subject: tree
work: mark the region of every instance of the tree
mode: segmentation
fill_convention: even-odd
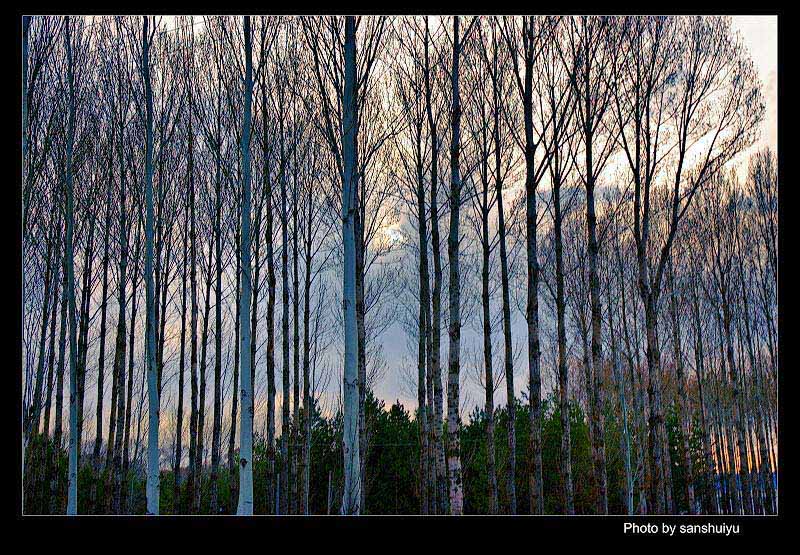
[[[69,335],[70,418],[68,492],[67,515],[77,515],[77,492],[78,454],[80,439],[78,434],[77,359],[76,317],[74,271],[74,247],[73,243],[74,231],[73,154],[76,116],[74,64],[71,31],[71,20],[64,16],[65,31],[64,36],[67,65],[68,108],[65,183],[66,212],[65,267],[67,278],[66,294],[68,303]]]
[[[242,371],[242,383],[240,396],[242,400],[240,464],[239,506],[236,513],[240,515],[253,515],[252,437],[253,395],[250,352],[250,325],[247,319],[250,313],[251,288],[250,241],[250,214],[251,196],[250,141],[251,127],[252,67],[251,26],[249,15],[244,17],[245,63],[245,92],[242,140],[241,144],[243,164],[242,239],[241,251],[243,276],[240,315],[240,327],[241,331],[240,344],[240,364]]]
[[[147,508],[148,514],[159,515],[159,482],[160,478],[158,437],[159,433],[160,399],[156,361],[155,324],[155,290],[153,280],[153,172],[152,168],[153,150],[153,103],[150,74],[149,48],[155,29],[150,33],[148,17],[144,17],[142,31],[142,77],[144,82],[146,110],[145,195],[146,210],[145,227],[145,243],[146,327],[145,344],[147,365],[148,397],[149,416],[148,421],[148,445]]]
[[[356,171],[357,163],[357,102],[355,82],[356,77],[355,18],[349,15],[345,20],[345,84],[342,99],[344,110],[342,137],[343,169],[344,178],[342,186],[342,218],[344,250],[344,271],[343,276],[345,333],[344,382],[345,427],[344,434],[344,481],[342,510],[344,514],[359,514],[362,488],[360,473],[359,450],[357,446],[357,396],[358,386],[357,363],[358,341],[355,312],[355,257],[354,200],[357,183]]]

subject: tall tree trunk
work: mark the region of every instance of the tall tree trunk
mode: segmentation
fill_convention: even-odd
[[[240,385],[240,358],[239,354],[240,332],[240,312],[241,308],[239,299],[241,294],[241,256],[240,217],[237,216],[236,247],[236,280],[234,350],[234,363],[233,390],[231,408],[231,431],[229,435],[228,457],[231,506],[235,499],[238,508],[238,484],[233,481],[235,467],[234,456],[236,425],[239,412],[238,401],[238,389]],[[257,313],[257,295],[258,271],[254,283],[253,319]],[[255,320],[252,325],[251,348],[254,349],[256,333]],[[251,366],[255,368],[254,351],[251,355]],[[255,236],[258,237],[258,231]]]
[[[453,103],[452,110],[450,216],[448,243],[449,275],[449,326],[448,381],[447,393],[448,401],[448,427],[447,460],[449,474],[450,510],[451,515],[461,515],[463,511],[463,487],[460,456],[459,415],[460,334],[461,328],[460,301],[459,236],[461,192],[461,178],[459,170],[460,142],[460,121],[461,113],[459,89],[459,60],[461,48],[459,40],[459,18],[455,15],[453,26],[453,45],[451,82]]]
[[[218,514],[218,477],[221,440],[221,436],[222,356],[222,257],[221,234],[221,212],[222,208],[221,191],[221,124],[220,107],[218,104],[217,115],[216,173],[215,184],[215,214],[214,231],[215,253],[215,291],[216,295],[215,310],[215,353],[214,376],[214,395],[211,462],[210,485],[210,506],[211,514]],[[233,384],[235,389],[238,384]],[[231,422],[232,427],[236,425]]]
[[[509,499],[509,512],[516,515],[516,411],[511,323],[511,309],[506,231],[503,198],[503,185],[501,165],[500,115],[500,93],[496,77],[493,81],[493,91],[495,108],[494,113],[495,179],[501,273],[503,333],[504,345],[504,369],[506,385],[508,418],[508,465],[507,487]],[[535,476],[531,488],[531,514],[539,514],[543,512],[541,489],[541,476]],[[494,53],[496,65],[497,50],[495,47]]]
[[[208,338],[208,330],[210,318],[210,305],[212,261],[212,250],[209,244],[207,266],[205,278],[205,289],[203,319],[200,344],[199,384],[197,422],[197,436],[195,456],[196,486],[193,500],[195,511],[199,513],[201,507],[202,491],[203,465],[205,461],[205,431],[206,385],[206,373]]]
[[[50,513],[55,514],[60,508],[58,501],[61,497],[60,487],[61,481],[61,458],[60,454],[62,447],[64,374],[67,328],[67,316],[69,300],[68,278],[66,248],[66,235],[65,233],[64,246],[64,256],[61,263],[61,304],[59,334],[59,352],[56,373],[55,407],[54,422],[53,445],[55,452],[55,460],[53,466],[54,474],[50,486],[51,499],[50,504]]]
[[[426,365],[430,360],[431,345],[429,343],[431,337],[428,318],[430,302],[427,235],[422,152],[422,131],[420,125],[416,130],[416,159],[417,181],[416,192],[419,241],[419,294],[417,362],[418,376],[417,390],[418,398],[418,414],[420,450],[419,461],[420,513],[424,515],[436,511],[429,508],[433,504],[430,498],[436,494],[431,490],[430,448],[429,444],[430,432],[427,426],[430,422],[429,407],[426,402],[427,398],[426,384],[429,380],[427,375],[430,371],[430,367],[426,370]]]
[[[645,452],[648,451],[647,442],[645,405],[641,386],[642,379],[638,380],[641,384],[637,385],[637,379],[639,364],[638,326],[634,320],[635,343],[632,342],[628,318],[625,271],[619,244],[615,243],[614,249],[620,287],[621,311],[621,320],[631,389],[634,412],[634,429],[636,441],[638,488],[638,514],[647,514],[647,492],[646,485],[649,467],[645,462]]]
[[[556,302],[557,322],[558,368],[561,432],[561,444],[560,463],[564,509],[566,514],[574,514],[574,505],[572,479],[570,422],[569,413],[569,376],[567,363],[565,313],[566,307],[564,285],[564,272],[562,226],[563,215],[561,209],[561,178],[553,180],[552,191],[553,196],[556,275]],[[530,262],[530,247],[531,243],[529,239],[529,278],[531,273]],[[531,287],[529,283],[528,293],[530,298]],[[529,323],[529,342],[530,340],[530,321]],[[535,223],[535,208],[533,218]],[[532,232],[528,227],[528,234]],[[535,190],[533,196],[535,198]]]
[[[727,342],[725,334],[725,328],[723,323],[724,317],[717,308],[716,315],[719,344],[719,358],[720,368],[717,378],[718,430],[719,442],[726,453],[725,470],[726,490],[728,498],[730,514],[742,514],[742,509],[739,492],[740,485],[735,478],[736,461],[733,441],[730,436],[729,408],[725,405],[725,401],[722,397],[723,386],[726,385],[727,377],[726,366],[728,362],[726,358],[727,350]]]
[[[184,209],[183,256],[181,290],[181,321],[178,390],[178,402],[176,412],[176,436],[175,455],[173,469],[174,478],[173,491],[173,513],[178,514],[182,513],[181,494],[181,465],[183,453],[182,447],[183,433],[185,368],[186,356],[186,319],[187,297],[187,271],[189,250],[188,246],[189,214],[189,202],[187,197]]]
[[[244,16],[245,65],[245,83],[243,127],[241,147],[243,164],[242,195],[242,244],[240,249],[242,264],[242,292],[240,300],[240,349],[241,385],[240,397],[242,401],[241,423],[240,474],[239,499],[237,515],[253,515],[253,452],[252,443],[254,407],[251,367],[251,359],[249,351],[251,329],[248,321],[252,292],[250,250],[251,169],[250,158],[251,111],[252,97],[252,59],[250,17]]]
[[[481,209],[481,241],[482,251],[481,292],[483,324],[483,343],[485,382],[485,410],[487,425],[486,435],[487,447],[487,477],[489,484],[489,514],[498,514],[498,489],[495,460],[494,421],[494,384],[491,333],[491,324],[489,290],[489,270],[490,256],[488,183],[484,183],[482,195],[484,200]],[[509,409],[509,424],[513,417],[514,406],[512,393]],[[513,483],[512,488],[509,492],[509,498],[513,489]],[[510,451],[509,456],[513,456]]]
[[[598,514],[608,514],[607,480],[605,454],[604,395],[603,390],[602,321],[598,262],[599,249],[596,228],[596,220],[594,194],[595,185],[592,163],[592,136],[587,127],[586,138],[586,210],[588,246],[589,285],[591,312],[591,343],[593,382],[590,392],[593,417],[591,423],[593,439],[593,453],[596,487],[596,510]]]
[[[198,334],[197,259],[198,242],[197,237],[196,196],[194,177],[193,116],[193,99],[192,88],[188,86],[188,141],[187,166],[190,212],[190,233],[191,241],[190,256],[191,260],[190,281],[191,314],[190,320],[190,395],[189,446],[189,453],[187,487],[187,495],[191,509],[195,510],[195,492],[199,487],[200,470],[196,467],[197,455],[198,402]],[[189,79],[188,71],[185,79]]]
[[[314,221],[312,212],[313,208],[313,199],[311,189],[307,193],[307,206],[305,239],[305,268],[304,287],[303,332],[303,421],[304,427],[301,466],[302,484],[301,513],[306,515],[310,513],[309,501],[310,495],[310,466],[312,402],[311,395],[311,363],[310,359],[311,341],[309,337],[311,284],[312,280],[312,245]]]
[[[527,286],[526,315],[528,339],[527,352],[528,356],[530,409],[529,460],[531,508],[535,507],[537,512],[543,512],[541,408],[540,344],[539,333],[538,294],[539,272],[537,238],[537,202],[536,195],[537,183],[535,163],[535,150],[533,122],[533,62],[534,22],[531,18],[523,23],[523,32],[527,47],[525,51],[525,65],[523,95],[523,108],[525,135],[525,154],[526,175],[525,179],[526,221]],[[562,476],[564,487],[565,510],[569,514],[573,513],[571,473],[569,459],[569,426],[568,411],[564,410],[567,405],[568,388],[564,379],[564,385],[561,390],[562,422]]]
[[[442,276],[439,227],[438,192],[438,154],[439,146],[437,128],[433,115],[429,45],[430,35],[428,17],[425,21],[425,41],[424,45],[425,59],[425,102],[431,146],[430,208],[431,216],[431,241],[434,269],[430,327],[430,370],[433,402],[431,423],[434,455],[434,489],[435,497],[434,508],[437,514],[446,514],[449,510],[449,500],[446,489],[447,482],[443,436],[443,390],[441,374],[441,292]]]
[[[65,187],[66,193],[66,218],[65,261],[67,280],[66,295],[69,307],[69,343],[70,399],[68,492],[67,515],[77,515],[77,485],[79,438],[78,434],[77,343],[75,293],[73,240],[74,228],[73,183],[73,147],[75,132],[75,106],[74,77],[70,18],[65,16],[65,32],[64,36],[68,71],[68,108]]]
[[[153,280],[153,249],[154,245],[153,230],[154,221],[153,206],[153,171],[152,167],[153,149],[153,100],[150,80],[149,53],[150,40],[148,26],[148,17],[143,17],[142,68],[145,92],[146,115],[145,190],[146,216],[145,231],[146,243],[145,266],[146,302],[146,330],[145,341],[148,381],[148,448],[147,481],[147,513],[153,515],[159,514],[159,448],[158,444],[159,434],[160,406],[156,357],[155,327],[156,323],[155,304],[155,292]]]
[[[263,158],[263,171],[267,202],[266,222],[268,299],[267,305],[267,427],[267,510],[274,512],[275,502],[275,397],[276,393],[275,374],[275,341],[274,334],[275,318],[276,284],[273,238],[273,195],[272,182],[269,172],[269,161],[268,142],[266,138],[267,128],[266,86],[262,80],[262,104]]]
[[[289,441],[290,435],[290,374],[289,329],[289,291],[288,258],[289,241],[288,236],[287,196],[285,142],[283,123],[281,118],[280,133],[281,165],[280,178],[282,247],[281,251],[282,299],[282,318],[281,322],[282,334],[282,415],[281,438],[281,473],[280,478],[282,495],[280,501],[280,514],[287,514],[289,510],[290,449]]]
[[[299,489],[300,476],[298,470],[299,457],[301,453],[299,446],[300,416],[300,363],[299,314],[299,303],[298,236],[299,232],[298,221],[298,176],[297,153],[298,144],[296,138],[297,130],[295,130],[295,141],[293,141],[293,162],[292,166],[293,174],[292,203],[292,280],[293,340],[293,365],[294,369],[293,388],[293,408],[292,443],[293,447],[291,458],[292,466],[291,471],[292,475],[291,486],[291,514],[298,514],[299,496],[303,494]]]
[[[358,428],[358,386],[358,336],[356,310],[355,212],[358,208],[355,200],[358,188],[357,164],[357,131],[358,119],[357,110],[355,20],[354,16],[346,16],[345,23],[344,89],[342,101],[344,116],[342,135],[342,145],[344,168],[344,181],[342,185],[342,226],[344,253],[343,284],[343,308],[345,327],[344,370],[344,425],[343,444],[344,480],[342,514],[360,514],[361,486]]]
[[[752,412],[755,422],[754,426],[759,448],[759,467],[756,472],[761,486],[763,498],[763,509],[762,513],[769,514],[773,503],[774,494],[771,477],[768,468],[768,455],[766,437],[764,433],[764,421],[762,408],[763,374],[760,358],[756,355],[750,317],[750,297],[744,273],[743,265],[739,265],[739,274],[744,314],[743,323],[747,344],[747,349],[751,370],[754,375],[754,399]]]
[[[356,316],[358,340],[358,411],[359,419],[358,423],[360,474],[360,508],[362,513],[367,514],[366,493],[367,489],[366,472],[367,455],[366,404],[367,381],[366,366],[366,335],[365,320],[366,316],[365,293],[365,266],[366,246],[364,240],[365,207],[363,198],[363,179],[359,179],[355,194],[355,217],[354,221],[356,249],[355,255],[356,273]],[[358,117],[356,113],[356,129],[358,126]]]

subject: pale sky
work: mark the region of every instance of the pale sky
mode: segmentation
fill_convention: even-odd
[[[741,33],[744,42],[749,50],[763,86],[763,91],[766,108],[765,118],[762,124],[761,136],[757,147],[770,146],[777,151],[777,81],[778,77],[777,66],[777,16],[733,16],[733,27]]]

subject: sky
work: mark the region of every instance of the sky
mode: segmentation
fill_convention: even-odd
[[[769,146],[777,150],[777,81],[778,77],[777,64],[777,16],[734,16],[733,21],[733,27],[740,32],[743,40],[749,51],[762,83],[764,98],[766,106],[766,114],[762,126],[761,136],[756,148]]]

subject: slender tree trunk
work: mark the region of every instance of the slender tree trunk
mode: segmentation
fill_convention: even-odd
[[[525,136],[525,154],[526,175],[525,179],[526,223],[527,285],[526,314],[528,341],[527,349],[529,376],[530,424],[529,447],[529,476],[531,504],[539,512],[543,511],[541,408],[540,344],[539,333],[538,294],[539,272],[537,238],[537,214],[535,152],[533,121],[533,55],[534,27],[532,18],[522,26],[529,47],[525,50],[525,66],[523,96],[523,104]],[[567,409],[568,389],[565,378],[561,389],[562,423],[562,475],[564,491],[565,511],[569,514],[574,513],[570,464],[569,435],[569,417]]]
[[[281,175],[280,179],[282,247],[281,251],[282,299],[282,374],[283,378],[282,401],[281,454],[281,473],[280,478],[282,495],[280,501],[280,513],[286,515],[289,511],[290,447],[289,443],[290,433],[290,375],[289,326],[289,285],[288,262],[289,237],[288,230],[287,197],[285,142],[283,123],[281,118],[280,142],[281,154]]]
[[[292,274],[293,280],[292,284],[293,336],[293,365],[294,369],[293,390],[293,411],[292,440],[291,469],[292,476],[291,485],[291,514],[298,514],[299,498],[302,493],[299,488],[300,477],[298,469],[301,452],[299,443],[300,419],[300,364],[299,309],[300,302],[299,295],[298,246],[298,236],[299,232],[298,221],[298,190],[297,139],[293,143],[293,162],[292,166],[293,174],[292,205]]]
[[[117,156],[120,172],[119,220],[120,230],[120,258],[118,276],[118,312],[113,372],[115,376],[113,386],[115,391],[112,395],[112,404],[114,411],[109,424],[109,449],[112,453],[109,481],[111,485],[112,492],[110,501],[112,514],[122,513],[121,492],[121,484],[123,427],[127,425],[124,408],[129,404],[125,402],[125,378],[126,318],[128,246],[126,173],[124,163],[124,136],[121,116],[119,122],[120,135],[117,147]],[[131,342],[131,358],[133,355],[133,343]],[[113,407],[114,400],[116,400],[116,408]],[[112,444],[112,427],[113,429],[113,447]],[[127,434],[127,428],[123,431]]]
[[[591,312],[591,343],[593,382],[590,393],[593,417],[591,423],[594,441],[593,454],[596,486],[596,510],[598,514],[608,514],[607,480],[605,454],[604,395],[603,388],[602,329],[602,320],[598,263],[599,249],[597,237],[594,192],[595,187],[592,163],[591,134],[587,132],[586,153],[586,210],[588,246],[589,285]]]
[[[501,147],[499,127],[499,121],[501,116],[499,112],[499,91],[495,79],[494,84],[495,105],[494,122],[495,165],[495,182],[496,194],[501,274],[503,331],[504,347],[504,368],[507,394],[508,426],[508,457],[509,467],[507,479],[507,486],[509,498],[509,512],[516,515],[516,416],[512,337],[511,328],[511,309],[506,231],[503,198],[503,185],[501,167]],[[531,488],[531,514],[539,514],[543,513],[540,476],[535,476]]]
[[[554,179],[552,189],[554,214],[555,257],[556,261],[556,301],[557,325],[558,362],[561,432],[561,476],[565,514],[574,514],[574,506],[572,480],[571,449],[571,443],[569,409],[569,376],[567,364],[565,315],[566,307],[564,287],[564,274],[562,224],[563,217],[560,198],[561,186],[561,179]],[[529,277],[531,271],[529,262]],[[535,221],[535,211],[533,216]]]
[[[446,489],[447,482],[443,434],[443,389],[441,371],[441,294],[442,276],[438,202],[438,152],[439,146],[436,123],[433,116],[429,46],[430,35],[428,17],[425,21],[425,102],[431,146],[431,178],[430,199],[432,256],[434,265],[433,288],[431,303],[431,338],[429,342],[431,355],[430,371],[433,393],[433,404],[432,433],[435,457],[433,463],[435,467],[433,474],[435,478],[434,489],[436,499],[433,505],[437,514],[445,514],[449,512],[449,500]]]
[[[196,486],[194,493],[194,500],[195,512],[200,513],[202,497],[202,489],[203,467],[205,460],[205,433],[206,383],[206,372],[208,337],[208,330],[210,318],[210,300],[211,288],[212,256],[213,252],[209,244],[207,266],[205,278],[205,288],[203,320],[200,343],[199,386],[197,421],[197,436],[195,456]]]
[[[487,477],[489,484],[489,508],[490,514],[498,514],[498,491],[495,458],[494,424],[494,384],[491,333],[491,324],[489,290],[489,265],[490,259],[488,183],[485,183],[483,189],[483,204],[481,208],[481,227],[482,269],[481,274],[482,290],[481,294],[483,323],[483,344],[485,380],[485,410],[487,425],[486,437],[487,445]],[[512,396],[509,406],[509,422],[513,418],[512,414],[514,410],[512,389]]]
[[[275,489],[275,397],[276,392],[275,377],[275,345],[274,332],[275,318],[276,284],[273,238],[273,196],[272,183],[269,172],[269,156],[266,137],[267,129],[267,117],[266,88],[262,80],[262,130],[264,134],[263,152],[264,176],[267,202],[266,223],[268,290],[267,313],[267,449],[267,503],[268,511],[274,511],[276,505],[274,493]]]
[[[367,376],[366,371],[366,337],[365,320],[366,316],[365,295],[365,262],[366,247],[364,241],[364,224],[365,208],[362,197],[363,182],[358,180],[359,185],[356,189],[355,196],[355,216],[354,220],[356,249],[355,253],[356,265],[356,316],[358,340],[358,390],[359,398],[358,407],[359,420],[358,424],[360,473],[360,508],[362,513],[366,514],[366,492],[368,483],[366,479],[367,448],[366,409]],[[358,126],[358,117],[356,113],[356,129]]]
[[[307,516],[310,512],[309,502],[310,494],[310,474],[311,422],[312,415],[311,406],[311,377],[310,358],[311,342],[309,334],[311,285],[312,279],[312,243],[314,222],[312,217],[313,199],[311,189],[307,193],[307,203],[308,211],[306,215],[305,250],[304,306],[303,313],[303,419],[304,428],[301,466],[302,484],[301,513]]]
[[[618,272],[618,279],[620,286],[622,328],[631,387],[632,399],[634,410],[634,430],[636,435],[638,488],[638,514],[647,514],[647,490],[646,485],[649,467],[645,462],[645,452],[648,451],[647,442],[645,405],[643,397],[642,387],[637,385],[637,379],[639,364],[639,343],[637,338],[634,346],[632,342],[628,319],[625,271],[620,249],[618,242],[615,246],[615,255]],[[634,320],[634,332],[638,329]]]
[[[193,101],[192,88],[188,86],[188,141],[187,166],[190,212],[190,236],[191,240],[190,257],[191,261],[190,282],[191,314],[190,319],[190,399],[189,440],[189,453],[187,485],[187,495],[191,509],[196,512],[195,500],[196,496],[195,492],[199,487],[199,470],[196,466],[197,458],[198,400],[198,381],[197,377],[198,365],[198,310],[197,287],[197,257],[198,243],[197,238],[196,195],[194,179],[193,116]],[[190,78],[187,71],[186,80]]]
[[[70,18],[65,15],[65,43],[68,71],[68,109],[65,188],[66,192],[66,218],[65,261],[67,280],[66,295],[69,306],[69,354],[70,384],[69,461],[67,515],[77,515],[77,484],[79,439],[78,430],[77,352],[75,290],[73,250],[74,218],[73,195],[73,147],[75,132],[75,102],[73,62]]]
[[[720,367],[717,379],[718,427],[719,441],[727,456],[725,472],[726,488],[729,501],[729,511],[733,514],[741,514],[742,510],[739,492],[740,485],[735,478],[736,461],[733,441],[730,436],[729,410],[722,396],[723,387],[727,380],[726,363],[727,345],[723,322],[724,318],[718,309],[716,315],[718,332],[717,336],[720,341],[719,346],[719,356]]]
[[[233,447],[235,443],[236,423],[239,412],[238,400],[239,394],[238,390],[241,386],[240,357],[239,350],[241,330],[240,322],[241,270],[241,225],[240,217],[237,217],[236,244],[236,298],[234,344],[234,392],[232,403],[231,433],[229,437],[230,458],[229,465],[231,469],[229,477],[231,484],[231,505],[235,499],[238,508],[238,482],[233,481],[235,466],[233,459]],[[254,284],[253,319],[257,313],[256,288]],[[255,345],[256,327],[255,321],[252,325],[251,346]],[[251,352],[251,369],[255,367],[255,353]],[[257,283],[257,276],[253,284]]]
[[[253,450],[252,443],[254,407],[251,361],[249,350],[251,329],[248,321],[252,291],[250,251],[251,240],[250,233],[251,181],[250,146],[252,90],[252,59],[250,17],[244,16],[245,63],[245,83],[243,127],[241,147],[243,164],[242,197],[242,244],[240,249],[242,264],[242,292],[240,300],[240,327],[241,331],[240,344],[241,387],[240,396],[242,400],[239,499],[237,515],[253,515]]]
[[[210,506],[211,514],[218,514],[218,478],[221,438],[222,357],[222,257],[221,234],[221,212],[222,208],[221,191],[221,108],[218,104],[216,159],[214,239],[215,243],[215,290],[216,294],[215,311],[215,353],[214,376],[214,394],[210,485]],[[233,384],[235,389],[238,384]],[[236,425],[231,422],[232,427]]]
[[[50,487],[51,498],[50,505],[50,513],[55,515],[60,508],[58,501],[61,497],[61,459],[60,454],[62,447],[64,374],[67,328],[67,311],[69,303],[69,298],[66,246],[66,236],[65,234],[64,255],[61,265],[61,305],[59,335],[59,352],[57,364],[56,379],[55,406],[53,444],[55,454],[54,473]]]
[[[343,444],[344,478],[342,513],[358,515],[360,511],[362,485],[361,481],[358,432],[358,386],[358,337],[356,307],[355,213],[357,206],[355,199],[358,188],[357,164],[357,111],[355,21],[353,15],[345,18],[345,65],[344,92],[342,100],[344,115],[342,134],[342,147],[344,162],[344,180],[342,188],[342,227],[344,250],[343,289],[343,307],[345,327],[344,370],[343,396],[344,400],[344,425]]]
[[[461,189],[461,178],[459,170],[460,140],[460,121],[461,113],[459,89],[459,60],[461,48],[459,40],[459,18],[455,16],[453,26],[453,59],[451,80],[453,104],[452,111],[451,164],[450,211],[450,223],[448,240],[449,278],[449,320],[448,385],[447,389],[448,405],[448,426],[447,459],[450,490],[450,514],[460,516],[463,512],[463,487],[460,456],[459,415],[460,334],[461,328],[460,295],[459,240]]]
[[[153,206],[153,171],[152,167],[153,147],[153,101],[150,81],[149,52],[150,41],[147,16],[143,19],[142,68],[145,90],[146,114],[145,191],[146,215],[145,233],[146,241],[145,266],[146,301],[146,330],[145,343],[148,374],[148,448],[147,481],[147,514],[159,515],[159,436],[160,406],[158,382],[158,370],[156,366],[155,316],[155,292],[153,280],[153,249],[154,245],[153,230],[154,221]]]
[[[430,420],[426,386],[427,378],[426,364],[430,359],[430,337],[428,317],[428,308],[430,303],[428,261],[427,228],[425,205],[422,151],[422,136],[421,127],[417,127],[416,144],[416,157],[417,183],[416,192],[419,241],[419,294],[417,362],[418,372],[417,392],[418,396],[418,414],[420,450],[419,460],[420,512],[424,515],[432,512],[430,496],[435,494],[430,488],[430,450],[429,443],[430,431],[428,427]]]
[[[184,212],[183,255],[181,292],[181,321],[178,387],[178,402],[176,412],[176,437],[175,456],[173,468],[174,479],[173,492],[173,513],[178,514],[182,513],[181,494],[181,465],[183,453],[182,447],[183,433],[184,399],[186,335],[187,282],[189,217],[189,203],[187,198],[185,204]]]

